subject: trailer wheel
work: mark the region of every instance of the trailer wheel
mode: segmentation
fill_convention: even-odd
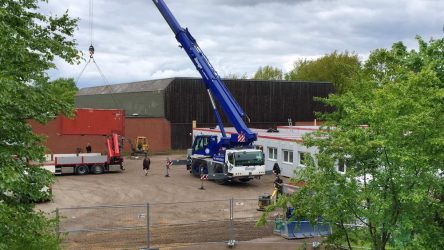
[[[94,174],[103,174],[104,172],[104,167],[101,165],[94,165],[92,168]]]
[[[84,165],[79,165],[81,166],[77,166],[76,169],[76,173],[80,175],[84,175],[89,173],[89,169],[88,166]]]

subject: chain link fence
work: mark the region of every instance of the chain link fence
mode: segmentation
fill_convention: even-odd
[[[152,247],[157,247],[208,242],[227,242],[231,240],[244,241],[272,235],[272,225],[257,228],[255,224],[263,212],[257,211],[258,205],[257,199],[230,199],[228,200],[221,200],[186,202],[170,203],[153,203],[129,205],[102,206],[67,208],[58,208],[55,215],[59,217],[58,233],[63,240],[64,249],[144,249]]]

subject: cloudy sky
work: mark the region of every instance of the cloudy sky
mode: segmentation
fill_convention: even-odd
[[[416,48],[415,36],[420,35],[426,39],[444,37],[444,0],[267,0],[165,0],[167,4],[182,26],[188,28],[221,76],[232,74],[246,74],[251,77],[259,66],[270,65],[289,71],[295,60],[305,58],[316,58],[332,51],[350,51],[359,54],[362,60],[366,59],[371,51],[377,48],[390,47],[393,42],[402,41],[410,48]],[[96,50],[95,59],[108,80],[112,84],[178,76],[199,76],[185,53],[180,49],[170,29],[151,0],[94,0],[94,30],[93,43]],[[52,0],[42,6],[42,12],[53,14],[59,14],[68,9],[71,16],[80,18],[79,27],[75,35],[79,49],[83,51],[86,59],[90,42],[89,21],[89,0]],[[69,65],[61,61],[56,61],[58,69],[48,72],[52,78],[63,77],[77,78],[87,61],[77,65]],[[91,63],[77,83],[80,88],[105,84],[96,68]]]

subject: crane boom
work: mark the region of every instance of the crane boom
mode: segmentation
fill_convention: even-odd
[[[192,147],[188,152],[188,160],[187,168],[193,175],[201,177],[206,174],[209,180],[216,180],[222,183],[229,181],[238,180],[244,182],[249,181],[255,177],[259,177],[265,174],[265,163],[263,151],[254,148],[253,142],[257,140],[257,135],[248,128],[243,119],[247,117],[245,113],[225,85],[187,28],[182,28],[163,0],[152,0],[170,27],[180,45],[185,51],[202,77],[204,83],[206,87],[220,130],[222,137],[218,141],[218,136],[213,134],[202,135],[204,134],[195,135]],[[215,99],[218,102],[229,121],[235,128],[238,134],[231,134],[230,138],[226,136],[223,124],[215,103]]]
[[[250,144],[257,139],[256,134],[251,131],[244,122],[243,118],[246,118],[246,114],[234,98],[223,82],[220,77],[198,45],[196,41],[187,28],[182,28],[163,0],[153,0],[153,2],[156,6],[172,30],[177,40],[188,55],[191,60],[202,77],[209,95],[214,112],[222,134],[222,138],[227,138],[221,118],[217,110],[213,97],[214,96],[222,108],[228,119],[235,128],[238,133],[245,135],[245,140],[241,144]]]

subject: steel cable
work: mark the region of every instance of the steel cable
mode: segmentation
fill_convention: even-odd
[[[108,88],[110,92],[111,98],[116,108],[119,108],[118,102],[114,96],[113,91],[105,75],[94,58],[94,54],[95,50],[93,45],[94,41],[94,19],[93,21],[94,13],[94,6],[93,0],[89,0],[89,27],[90,43],[89,52],[90,54],[89,59],[83,68],[78,76],[76,81],[75,84],[78,85],[78,83],[85,70],[90,63],[92,61],[96,67],[102,79],[105,83],[105,88]]]

